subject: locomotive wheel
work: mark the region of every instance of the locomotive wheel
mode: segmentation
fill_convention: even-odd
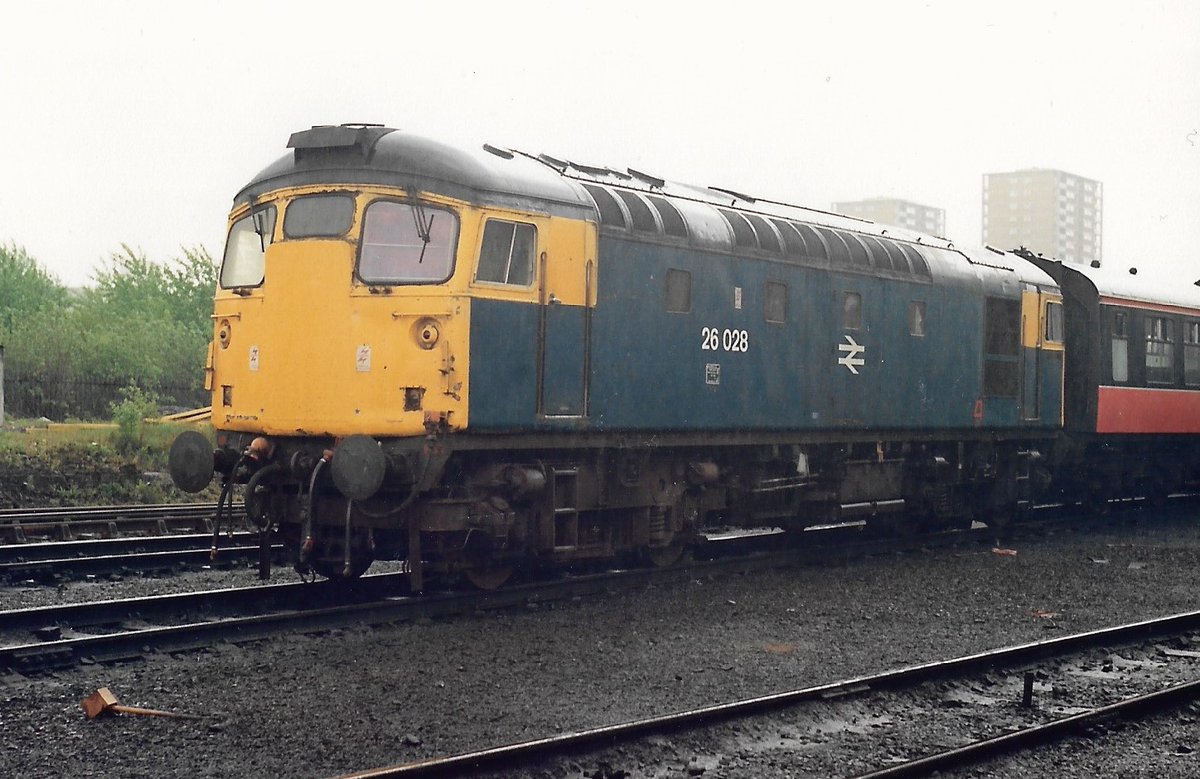
[[[317,574],[328,579],[341,580],[355,579],[361,577],[373,562],[373,558],[352,556],[349,576],[345,575],[345,569],[344,560],[340,557],[335,560],[328,558],[317,557],[310,560],[311,567]]]
[[[644,549],[645,558],[655,567],[662,568],[673,566],[682,560],[687,550],[685,545],[678,541],[673,541],[666,546]]]
[[[312,570],[321,576],[329,579],[340,580],[354,579],[362,576],[374,561],[374,555],[371,547],[369,531],[365,529],[355,530],[352,535],[350,567],[347,575],[344,554],[344,537],[342,529],[322,527],[317,529],[314,548],[308,562]]]
[[[514,565],[494,562],[486,565],[468,568],[463,571],[463,575],[470,584],[478,589],[488,591],[498,589],[510,578],[514,571]]]

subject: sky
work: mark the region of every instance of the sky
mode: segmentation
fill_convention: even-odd
[[[1043,0],[982,3],[945,0],[818,3],[589,2],[413,3],[212,2],[191,4],[116,1],[23,3],[6,7],[0,61],[0,244],[22,246],[65,285],[89,285],[96,270],[124,243],[163,263],[198,245],[219,258],[232,197],[254,174],[285,153],[289,133],[318,124],[375,122],[454,143],[503,146],[811,206],[882,196],[903,198],[945,209],[947,237],[961,245],[980,245],[982,174],[1035,167],[1060,169],[1104,183],[1104,267],[1128,267],[1181,284],[1200,279],[1200,3],[1177,1],[1130,4]]]

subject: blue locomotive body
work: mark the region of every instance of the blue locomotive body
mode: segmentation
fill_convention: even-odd
[[[209,376],[219,443],[215,456],[201,436],[182,437],[172,450],[172,474],[184,489],[201,489],[217,470],[230,484],[246,482],[251,518],[299,539],[298,570],[355,576],[380,552],[405,557],[416,590],[427,575],[464,576],[481,586],[496,586],[517,565],[554,565],[634,554],[669,563],[712,528],[766,526],[786,531],[846,520],[949,526],[1008,517],[1030,504],[1039,464],[1062,428],[1064,352],[1062,298],[1052,277],[1025,258],[991,249],[964,251],[937,237],[749,196],[495,148],[464,150],[377,126],[320,127],[293,135],[290,154],[259,174],[236,198],[218,294]],[[286,357],[315,350],[323,356],[319,367]]]

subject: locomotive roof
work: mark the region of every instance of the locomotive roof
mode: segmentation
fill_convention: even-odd
[[[1004,289],[1025,281],[1045,287],[1057,286],[1047,274],[1018,257],[993,249],[963,249],[942,238],[858,218],[743,194],[730,189],[681,184],[628,168],[627,172],[486,145],[476,148],[463,148],[380,125],[319,126],[292,134],[287,145],[293,150],[256,175],[235,197],[235,203],[249,202],[276,188],[314,184],[382,184],[438,193],[478,203],[584,218],[605,223],[587,186],[626,190],[671,199],[689,228],[689,244],[728,252],[736,246],[730,227],[715,209],[755,214],[867,235],[918,246],[940,280],[977,281]]]
[[[513,155],[506,160],[482,149],[466,149],[379,125],[342,125],[317,127],[292,134],[287,146],[294,150],[257,174],[235,197],[235,203],[245,203],[277,188],[310,184],[381,184],[432,192],[471,201],[510,207],[530,207],[582,217],[595,211],[587,195],[558,176],[550,175],[543,163]]]

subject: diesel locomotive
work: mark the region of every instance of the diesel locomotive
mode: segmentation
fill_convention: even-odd
[[[250,520],[281,535],[297,570],[332,577],[357,577],[380,555],[403,559],[416,592],[432,577],[499,587],[517,566],[550,567],[623,558],[668,565],[705,537],[731,528],[796,530],[849,520],[923,527],[1005,522],[1027,508],[1040,490],[1111,497],[1146,488],[1167,491],[1197,472],[1194,436],[1200,433],[1200,296],[1160,305],[1098,289],[1085,273],[1032,255],[960,248],[943,239],[739,193],[490,146],[461,148],[379,125],[316,126],[290,136],[287,154],[253,178],[235,197],[214,305],[214,333],[205,368],[218,444],[188,432],[172,446],[170,470],[179,488],[197,492],[219,474],[226,489],[242,483]],[[1172,397],[1171,412],[1141,413],[1165,391]],[[1125,333],[1124,369],[1106,329]],[[1172,426],[1179,412],[1190,420],[1186,430]],[[1182,334],[1182,348],[1161,350]]]

